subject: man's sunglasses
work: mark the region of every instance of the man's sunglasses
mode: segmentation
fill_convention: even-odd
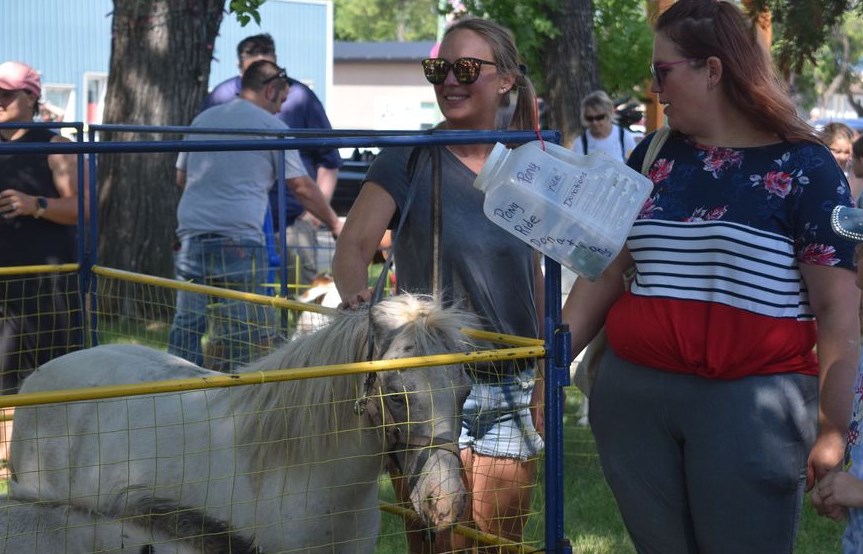
[[[650,72],[654,81],[656,82],[657,86],[660,90],[663,88],[663,82],[666,75],[670,72],[672,67],[680,64],[697,61],[699,60],[695,58],[686,58],[671,62],[659,62],[650,64]]]
[[[585,115],[584,118],[587,122],[598,122],[603,120],[607,118],[607,114],[600,114],[598,115],[591,116],[589,115]]]
[[[430,58],[422,61],[425,77],[430,83],[438,85],[444,82],[451,68],[457,81],[462,84],[469,84],[475,82],[479,77],[481,71],[482,65],[487,65],[496,66],[496,63],[470,57],[457,58],[453,63],[441,58]]]
[[[277,79],[281,79],[286,83],[290,83],[286,70],[280,68],[279,72],[263,80],[261,84],[265,85]]]

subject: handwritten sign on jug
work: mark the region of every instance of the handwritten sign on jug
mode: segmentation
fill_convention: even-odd
[[[597,278],[619,252],[640,209],[652,189],[650,181],[624,164],[600,153],[581,156],[557,145],[545,143],[545,150],[535,141],[511,150],[497,143],[473,185],[485,193],[484,211],[489,220],[565,266],[590,279]]]

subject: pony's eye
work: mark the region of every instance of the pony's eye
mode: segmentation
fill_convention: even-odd
[[[387,392],[386,396],[386,400],[399,405],[405,405],[407,402],[407,393],[403,390],[392,390]]]

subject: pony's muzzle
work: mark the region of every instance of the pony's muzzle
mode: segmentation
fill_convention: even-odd
[[[411,500],[415,510],[427,525],[439,531],[450,528],[461,519],[465,513],[468,502],[468,494],[464,483],[460,458],[450,451],[443,449],[433,449],[423,468],[417,468],[415,483],[410,492]]]

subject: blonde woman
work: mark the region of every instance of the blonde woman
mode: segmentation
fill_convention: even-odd
[[[541,273],[534,250],[485,219],[482,212],[483,194],[471,185],[487,160],[492,144],[436,146],[441,158],[443,228],[441,234],[443,302],[457,303],[478,313],[489,330],[539,338],[542,309]],[[520,542],[534,482],[536,457],[543,446],[530,413],[542,398],[542,387],[533,385],[537,370],[532,363],[501,362],[470,368],[475,383],[465,403],[460,446],[467,484],[473,500],[465,519],[482,530]],[[430,293],[432,277],[430,156],[425,148],[418,157],[414,172],[407,170],[411,148],[384,149],[369,169],[365,182],[338,239],[333,265],[335,282],[346,307],[370,300],[366,270],[393,216],[406,218],[400,235],[394,246],[399,290]],[[436,58],[424,60],[422,69],[434,89],[445,120],[440,127],[451,130],[532,129],[536,127],[535,92],[520,63],[512,34],[494,21],[468,17],[455,23],[447,29]],[[442,551],[468,546],[461,537],[438,535],[436,546],[422,542],[422,535],[409,525],[410,552]],[[404,211],[409,189],[416,194],[408,211]],[[397,477],[393,483],[404,499],[403,483]],[[509,121],[498,121],[501,112],[512,114]]]

